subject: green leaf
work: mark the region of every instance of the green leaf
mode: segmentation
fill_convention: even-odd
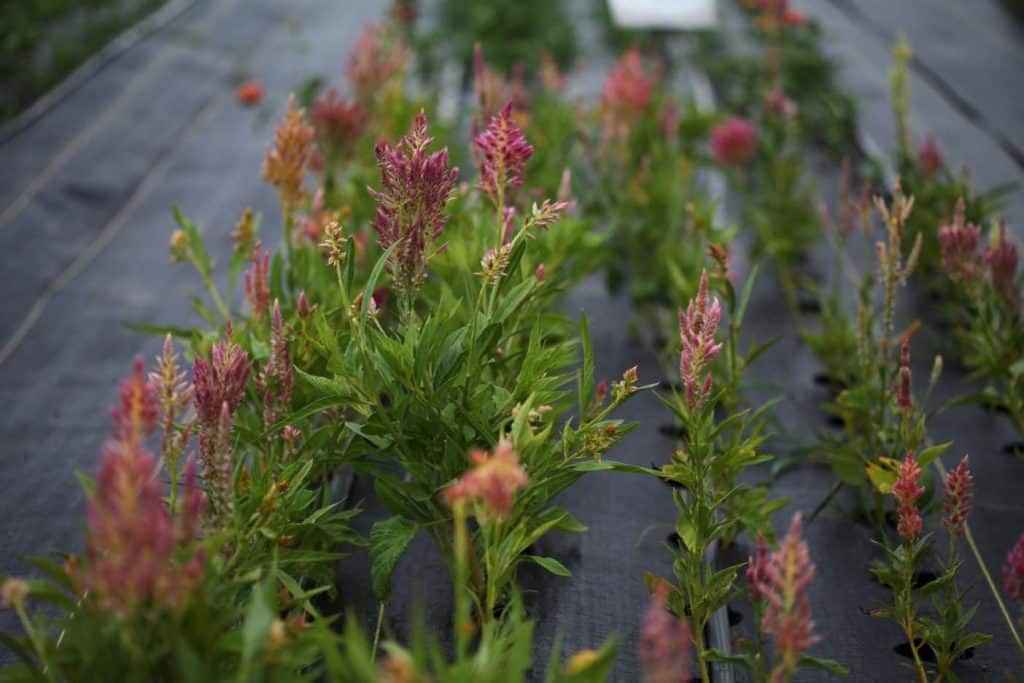
[[[365,319],[368,314],[370,306],[373,300],[373,294],[376,288],[378,281],[389,258],[400,242],[395,242],[380,257],[374,267],[366,283],[363,294],[363,298],[361,306],[361,318]]]
[[[583,351],[583,362],[578,381],[578,392],[579,412],[581,416],[585,415],[588,407],[593,399],[595,389],[593,348],[586,313],[581,313],[580,328],[580,334]]]
[[[245,618],[242,631],[243,646],[242,653],[242,666],[239,672],[239,679],[244,680],[245,676],[258,652],[262,650],[263,644],[268,635],[274,615],[267,601],[264,586],[258,586],[252,592],[252,597]]]
[[[800,666],[816,668],[823,670],[833,675],[842,676],[846,676],[850,673],[848,669],[839,663],[831,659],[819,658],[808,655],[803,655],[799,662]]]
[[[369,537],[370,545],[369,549],[373,590],[380,600],[387,600],[390,593],[390,579],[399,559],[420,528],[417,524],[402,517],[394,516],[372,526]]]
[[[940,444],[924,449],[917,458],[918,464],[922,469],[926,467],[940,456],[952,445],[952,441]]]
[[[530,555],[526,558],[532,561],[539,565],[549,572],[557,576],[570,577],[572,573],[563,564],[554,558],[543,556]]]

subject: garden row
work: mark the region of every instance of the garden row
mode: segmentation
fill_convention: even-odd
[[[823,211],[806,163],[810,149],[849,150],[853,127],[850,105],[831,86],[816,27],[779,0],[748,7],[751,51],[736,53],[706,37],[699,52],[725,104],[712,112],[674,91],[673,60],[653,49],[626,48],[604,79],[599,102],[572,101],[555,57],[543,57],[534,72],[508,75],[486,64],[487,45],[476,48],[469,132],[435,121],[436,102],[408,94],[410,9],[364,31],[347,65],[345,91],[306,89],[307,107],[292,99],[265,157],[261,176],[278,192],[280,216],[240,211],[232,261],[217,272],[199,228],[178,212],[171,257],[194,268],[206,294],[193,303],[199,326],[167,331],[164,353],[148,369],[141,358],[122,386],[96,479],[83,479],[90,498],[85,551],[60,563],[36,560],[48,580],[6,579],[2,600],[19,614],[25,633],[3,639],[22,661],[0,673],[1,680],[312,679],[344,680],[607,680],[618,654],[614,639],[536,662],[533,627],[552,615],[523,595],[523,577],[536,570],[573,582],[566,559],[540,551],[555,534],[584,533],[586,523],[561,506],[564,491],[586,477],[659,481],[677,516],[647,523],[672,525],[665,576],[650,571],[636,654],[645,680],[792,680],[801,668],[843,674],[841,655],[811,620],[816,547],[808,547],[804,531],[830,505],[846,502],[879,544],[876,558],[856,558],[887,590],[872,614],[894,622],[916,681],[958,680],[965,656],[990,648],[1015,655],[992,661],[1018,669],[1024,651],[1010,601],[1024,599],[1024,541],[1009,552],[1000,587],[985,567],[968,523],[974,484],[963,446],[931,442],[931,394],[946,378],[938,355],[923,380],[910,369],[915,333],[929,326],[953,330],[963,343],[942,351],[984,381],[984,390],[942,405],[979,401],[1024,430],[1024,341],[1017,250],[994,217],[997,197],[977,193],[945,165],[934,141],[914,148],[908,125],[907,47],[898,45],[891,86],[900,133],[895,187],[864,184],[848,162],[836,206]],[[823,365],[840,431],[802,434],[801,448],[784,449],[776,413],[785,404],[760,398],[756,372],[775,342],[743,331],[759,291],[778,283],[791,325]],[[589,320],[564,316],[566,294],[599,274],[629,301],[635,328],[660,367],[629,367],[613,382],[599,381]],[[381,637],[396,568],[417,537],[428,538],[451,578],[449,638],[415,626],[403,641]],[[335,570],[346,548],[368,546],[368,576],[380,608],[374,624],[337,612]],[[671,421],[675,447],[622,463],[606,455],[638,425],[623,416],[649,392],[657,392],[662,413],[642,412],[643,428]],[[774,533],[787,499],[773,495],[770,477],[823,463],[833,473],[805,516],[785,510],[781,538]],[[358,535],[360,510],[336,494],[341,471],[372,484],[374,502],[389,514]],[[968,567],[978,562],[986,579],[984,605],[997,605],[999,633],[977,633]],[[897,303],[912,278],[939,303],[934,319],[918,322]],[[727,173],[738,227],[727,226],[704,181],[708,173]],[[824,237],[833,248],[836,278],[817,278],[807,259]],[[713,624],[742,603],[748,618],[741,634],[722,639]],[[637,538],[600,539],[625,554]]]

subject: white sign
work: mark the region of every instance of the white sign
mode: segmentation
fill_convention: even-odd
[[[713,27],[716,22],[715,0],[608,0],[612,18],[616,26],[626,29],[653,29],[676,30],[698,29]]]

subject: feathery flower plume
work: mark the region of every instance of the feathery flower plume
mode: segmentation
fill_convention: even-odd
[[[475,501],[483,504],[477,515],[481,522],[492,520],[502,521],[512,510],[515,492],[527,485],[529,478],[519,463],[519,458],[511,443],[504,441],[496,446],[490,455],[482,449],[474,449],[470,451],[469,458],[473,465],[462,477],[447,487],[444,493],[445,499],[449,506],[453,506],[460,501]]]
[[[772,672],[772,682],[787,680],[797,666],[802,654],[819,639],[813,634],[814,624],[811,618],[808,588],[815,574],[815,566],[810,560],[807,544],[802,538],[802,516],[798,513],[792,517],[789,529],[776,551],[772,553],[764,570],[765,574],[761,595],[765,601],[766,607],[762,625],[765,632],[774,637],[776,650],[781,657]]]
[[[687,309],[679,311],[680,333],[682,348],[680,359],[680,375],[685,387],[687,404],[690,410],[695,412],[702,407],[710,395],[713,380],[710,373],[704,375],[706,367],[722,348],[722,343],[714,343],[721,316],[721,308],[717,298],[712,298],[709,303],[707,273],[703,271],[697,296],[689,303]]]
[[[146,428],[138,429],[146,420],[133,420],[134,428],[125,430],[123,416],[145,414],[148,404],[155,403],[155,394],[148,398],[141,391],[142,364],[137,362],[134,376],[126,381],[121,393],[121,405],[113,410],[116,428],[113,440],[105,446],[94,493],[88,505],[88,527],[84,563],[74,566],[72,579],[78,591],[122,618],[132,613],[137,606],[155,604],[171,610],[181,603],[201,581],[203,569],[202,550],[195,541],[198,526],[196,520],[205,502],[193,475],[186,477],[183,506],[176,521],[164,501],[156,476],[157,461],[143,446],[141,437]]]
[[[509,187],[523,185],[523,169],[535,150],[529,145],[522,130],[511,121],[511,102],[508,102],[499,113],[491,118],[486,129],[475,138],[474,142],[480,161],[480,178],[478,186],[491,197],[496,206],[504,207],[506,193]]]
[[[897,404],[904,418],[908,419],[913,408],[912,383],[912,374],[909,366],[910,362],[910,348],[909,337],[903,341],[901,346],[900,359],[900,364],[897,379],[893,388]]]
[[[160,419],[162,428],[161,445],[161,453],[166,461],[171,460],[176,462],[185,446],[184,440],[174,440],[175,425],[179,417],[184,415],[192,398],[192,388],[188,381],[187,373],[179,364],[179,357],[174,348],[172,336],[168,334],[165,339],[161,356],[157,356],[155,370],[149,374],[150,383],[154,385],[158,399]]]
[[[921,470],[912,452],[908,452],[901,464],[898,471],[897,479],[892,488],[892,493],[897,500],[898,523],[897,530],[900,536],[909,541],[914,541],[921,532],[923,525],[923,520],[915,503],[925,491],[919,483]]]
[[[939,238],[942,256],[942,265],[950,279],[956,282],[963,282],[969,285],[978,281],[982,273],[983,265],[982,258],[976,251],[981,235],[981,229],[976,225],[966,222],[964,201],[962,197],[957,201],[952,222],[939,228]]]
[[[511,107],[510,115],[513,122],[520,127],[526,127],[530,105],[530,93],[524,82],[522,65],[518,65],[514,68],[511,81],[507,81],[503,74],[486,64],[479,41],[474,47],[474,92],[477,100],[478,110],[475,117],[471,121],[471,137],[475,138],[480,128],[486,125],[504,103],[508,103]]]
[[[758,533],[755,554],[749,557],[746,575],[748,596],[752,604],[764,599],[764,594],[767,589],[769,580],[768,567],[770,561],[771,551],[763,535]]]
[[[396,79],[401,76],[412,55],[396,31],[385,23],[375,24],[370,23],[364,28],[357,41],[350,56],[347,71],[348,81],[355,91],[360,102],[368,106],[374,102],[379,92]]]
[[[1007,308],[1013,313],[1017,313],[1020,306],[1021,294],[1016,281],[1016,274],[1018,262],[1018,248],[1007,239],[1005,220],[999,220],[996,236],[989,238],[989,242],[985,252],[985,258],[989,266],[992,285],[999,294]]]
[[[1018,602],[1024,603],[1024,535],[1023,533],[1008,554],[1003,569],[1003,581],[1005,589],[1012,599]]]
[[[231,235],[234,240],[234,244],[233,251],[238,254],[250,252],[255,244],[256,238],[256,217],[252,208],[247,207],[244,211],[235,228]]]
[[[142,357],[137,357],[135,361],[133,375],[123,381],[119,389],[120,403],[110,410],[115,426],[112,437],[117,442],[139,445],[154,432],[159,411],[159,399],[156,392],[156,385],[145,377],[144,364]]]
[[[658,76],[657,69],[646,63],[640,51],[635,47],[628,50],[611,69],[604,82],[601,104],[606,136],[624,143],[628,138],[632,127],[647,110],[652,100]]]
[[[734,117],[724,123],[713,128],[710,133],[711,146],[716,161],[723,166],[739,166],[748,161],[755,154],[757,143],[757,134],[752,124],[745,119]]]
[[[545,51],[541,54],[539,70],[539,76],[544,90],[549,93],[559,93],[563,92],[566,86],[566,76],[562,74],[554,57],[550,52]]]
[[[260,324],[264,319],[268,309],[270,293],[270,251],[261,251],[262,243],[257,239],[251,255],[251,266],[243,273],[244,288],[246,300],[249,305],[255,320]]]
[[[287,112],[275,131],[274,145],[267,149],[262,168],[263,179],[277,189],[284,212],[289,216],[307,196],[302,184],[310,158],[314,129],[307,123],[304,109],[297,108],[294,94],[289,99]]]
[[[764,105],[766,110],[778,117],[785,119],[791,118],[795,116],[797,112],[797,106],[785,93],[780,84],[776,84],[764,97]]]
[[[920,171],[925,178],[930,178],[944,166],[944,157],[936,141],[932,136],[928,136],[920,146],[918,150],[918,167]]]
[[[290,403],[293,380],[293,375],[289,352],[289,346],[285,335],[279,301],[275,299],[272,310],[270,349],[269,359],[258,380],[258,388],[263,393],[264,405],[264,424],[267,428],[276,423]]]
[[[667,602],[668,586],[664,583],[659,583],[652,594],[651,601],[645,613],[638,645],[638,653],[643,669],[645,683],[677,683],[689,680],[689,661],[692,644],[692,637],[689,626],[685,619],[677,619],[668,611]]]
[[[952,535],[957,536],[963,534],[967,518],[971,508],[970,504],[974,494],[974,486],[972,473],[970,472],[968,456],[964,456],[958,465],[947,474],[943,498],[943,517],[942,522]]]
[[[410,134],[402,138],[396,148],[385,142],[378,143],[376,151],[377,163],[381,173],[382,191],[369,189],[370,194],[378,203],[373,225],[377,233],[380,246],[386,250],[394,244],[399,243],[389,259],[388,267],[398,291],[407,292],[417,289],[422,283],[431,245],[440,237],[447,219],[444,209],[451,196],[457,178],[458,168],[449,168],[447,148],[431,153],[426,150],[434,140],[428,134],[428,121],[422,110],[416,117]]]
[[[320,146],[334,159],[344,159],[350,156],[356,143],[365,131],[369,118],[366,108],[360,102],[349,102],[342,98],[336,89],[330,88],[326,94],[317,99],[311,108],[310,117]]]
[[[210,495],[212,521],[216,527],[222,525],[230,512],[232,502],[231,489],[233,478],[233,466],[231,450],[231,433],[234,414],[243,399],[251,370],[247,354],[231,340],[229,328],[224,344],[213,344],[210,361],[197,355],[194,360],[193,373],[194,403],[199,422],[199,452],[203,478]]]

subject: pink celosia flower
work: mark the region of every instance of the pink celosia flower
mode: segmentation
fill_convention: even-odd
[[[512,81],[506,81],[503,75],[486,64],[480,43],[474,46],[474,91],[479,109],[471,122],[471,136],[475,138],[480,128],[486,125],[506,102],[510,107],[510,115],[513,123],[524,128],[530,106],[530,98],[529,91],[524,82],[522,65],[517,65],[514,69]]]
[[[491,118],[486,129],[475,138],[474,142],[480,161],[480,178],[478,186],[491,197],[497,206],[503,206],[507,190],[511,187],[522,185],[524,168],[534,151],[528,143],[522,130],[511,121],[511,102],[508,102],[499,113]]]
[[[921,475],[921,471],[912,452],[908,452],[899,468],[896,481],[892,487],[892,493],[897,500],[898,523],[897,528],[899,535],[908,541],[914,541],[922,530],[923,522],[916,503],[924,492],[923,488],[918,482]]]
[[[764,571],[765,579],[762,584],[761,596],[765,601],[765,610],[762,626],[765,632],[774,638],[777,655],[781,657],[772,672],[772,681],[783,681],[795,669],[803,653],[819,639],[814,634],[814,623],[811,618],[808,588],[815,574],[815,566],[810,560],[807,544],[802,538],[802,516],[798,513],[793,517],[788,531],[776,551],[772,553]]]
[[[767,589],[769,580],[768,567],[770,560],[771,551],[767,544],[763,535],[758,533],[755,554],[748,558],[746,577],[748,596],[751,602],[756,603],[764,598],[764,593]]]
[[[477,501],[482,504],[483,521],[504,519],[512,510],[515,493],[529,482],[529,478],[520,465],[518,455],[510,443],[503,441],[496,446],[490,455],[482,449],[474,449],[469,453],[469,458],[473,465],[461,478],[447,487],[444,494],[448,504],[452,506],[459,502]]]
[[[368,112],[360,102],[348,102],[340,96],[336,89],[330,88],[327,93],[316,100],[311,109],[310,116],[320,145],[336,158],[347,158],[351,153],[356,143],[363,133],[368,122]]]
[[[191,421],[179,433],[175,428],[178,418],[184,415],[192,398],[192,388],[188,381],[186,372],[179,364],[178,354],[174,350],[172,337],[169,333],[165,339],[162,354],[157,357],[155,370],[149,374],[149,380],[155,387],[159,403],[160,420],[162,428],[160,453],[165,463],[171,466],[175,464],[183,451],[191,434]]]
[[[378,93],[389,81],[401,75],[411,57],[411,53],[396,32],[390,30],[386,24],[369,24],[363,29],[349,58],[347,76],[360,101],[365,104],[373,103]]]
[[[1017,246],[1007,239],[1005,220],[999,220],[998,231],[994,238],[990,237],[985,253],[985,258],[989,266],[992,285],[1000,296],[1008,309],[1014,314],[1019,310],[1021,295],[1016,279],[1018,260],[1018,251]]]
[[[212,522],[218,527],[225,522],[232,505],[231,487],[233,479],[233,466],[231,450],[231,433],[234,414],[244,397],[250,373],[248,355],[230,339],[230,327],[223,344],[214,344],[209,362],[199,354],[195,357],[193,371],[194,401],[199,423],[199,449],[203,478],[210,493]]]
[[[156,459],[145,450],[139,437],[144,431],[123,429],[122,415],[143,415],[155,397],[147,398],[141,390],[142,365],[137,362],[134,376],[124,384],[132,390],[121,394],[122,404],[113,410],[117,427],[112,440],[105,448],[88,511],[89,523],[84,561],[81,565],[73,564],[72,579],[78,591],[103,608],[125,618],[140,605],[158,605],[168,609],[177,607],[202,580],[203,554],[195,539],[205,499],[197,485],[193,466],[188,465],[181,510],[176,521],[168,509],[156,478]]]
[[[546,278],[546,269],[543,263],[540,263],[535,270],[534,276],[538,283],[543,282]]]
[[[416,118],[410,135],[403,137],[398,146],[394,147],[384,141],[377,144],[376,154],[383,188],[380,192],[371,188],[370,193],[378,203],[374,223],[380,245],[384,250],[399,242],[387,264],[396,288],[401,291],[414,291],[422,282],[431,244],[441,236],[446,220],[444,209],[451,196],[459,169],[449,168],[447,148],[429,154],[427,150],[433,139],[428,136],[428,121],[422,110]]]
[[[942,168],[944,164],[944,158],[940,149],[934,137],[928,136],[920,146],[918,152],[918,167],[920,171],[925,178],[929,178]]]
[[[251,265],[246,270],[243,275],[244,288],[246,300],[250,307],[254,318],[258,323],[263,321],[268,309],[270,293],[270,251],[261,251],[261,241],[257,240],[251,255]]]
[[[667,140],[673,140],[678,136],[680,118],[678,108],[674,101],[668,100],[662,104],[658,114],[658,122],[662,133]]]
[[[749,160],[755,154],[757,143],[757,134],[752,124],[744,119],[733,117],[725,123],[715,127],[711,131],[710,135],[712,150],[717,162],[724,166],[738,166]]]
[[[685,387],[687,404],[692,412],[699,410],[708,399],[712,386],[712,377],[710,373],[704,375],[706,367],[722,348],[722,344],[714,342],[721,316],[721,309],[717,298],[711,298],[709,303],[707,273],[702,274],[697,296],[690,302],[686,310],[679,310],[680,334],[682,349],[680,360],[680,375]]]
[[[608,74],[604,83],[601,104],[606,136],[624,141],[628,138],[630,130],[639,118],[644,115],[652,101],[658,75],[656,69],[647,64],[638,49],[632,48],[621,57]]]
[[[939,237],[942,255],[942,264],[948,276],[955,282],[975,283],[980,277],[983,266],[982,258],[976,251],[980,239],[981,231],[979,227],[965,221],[965,205],[962,196],[957,202],[952,223],[942,226],[939,231]]]
[[[1003,569],[1003,578],[1004,586],[1008,594],[1016,601],[1024,603],[1024,535],[1022,535],[1008,553]]]
[[[943,523],[952,535],[961,535],[964,531],[966,520],[971,508],[970,504],[974,494],[973,476],[970,471],[968,458],[966,455],[956,467],[948,473],[944,490],[943,501]]]
[[[279,301],[275,299],[272,311],[272,321],[269,358],[259,378],[258,387],[263,394],[264,404],[264,426],[269,427],[279,420],[282,413],[290,404],[293,381],[293,375],[288,343],[285,335]]]
[[[120,403],[111,409],[111,414],[116,425],[111,437],[118,442],[140,444],[154,432],[159,411],[159,399],[156,392],[156,385],[146,379],[144,372],[144,363],[142,357],[136,357],[133,375],[123,381],[119,389]]]
[[[689,626],[685,619],[677,619],[668,610],[667,601],[668,587],[663,583],[659,583],[653,592],[650,604],[645,613],[638,645],[638,653],[643,669],[645,683],[677,683],[689,680],[689,661],[692,644],[692,637]]]

